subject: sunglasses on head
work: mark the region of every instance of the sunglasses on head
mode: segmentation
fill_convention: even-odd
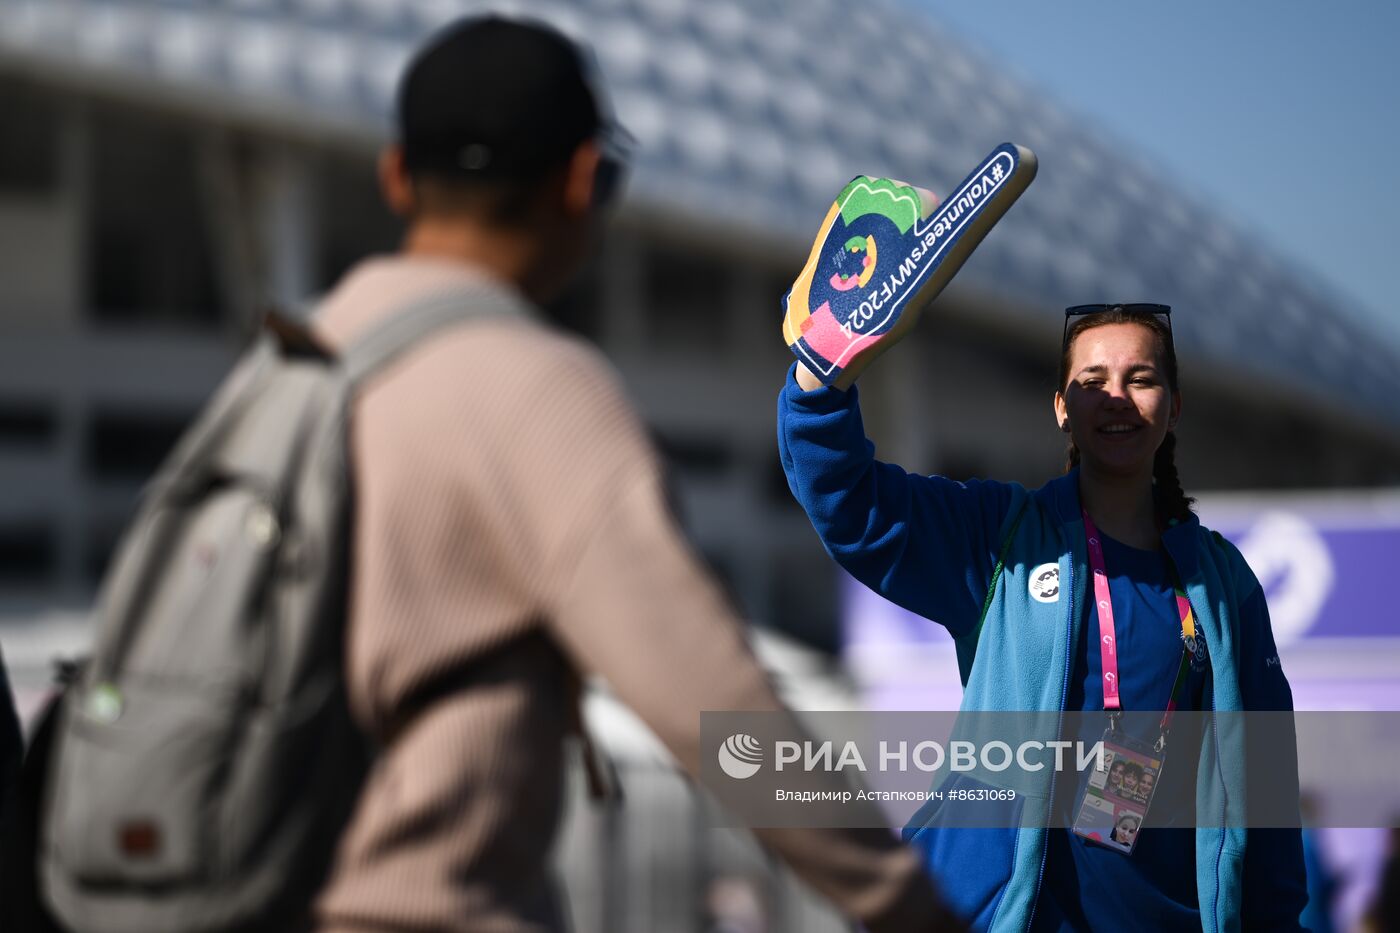
[[[1171,309],[1169,305],[1153,303],[1125,303],[1111,304],[1097,303],[1071,306],[1065,309],[1065,321],[1062,339],[1062,349],[1067,348],[1071,330],[1071,322],[1075,318],[1112,311],[1117,311],[1130,315],[1140,315],[1157,319],[1166,325],[1169,341],[1173,340],[1171,321]]]

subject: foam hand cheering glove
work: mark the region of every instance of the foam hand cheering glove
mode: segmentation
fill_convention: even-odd
[[[867,364],[901,337],[942,290],[987,233],[1035,177],[1036,157],[1028,149],[1009,143],[999,147],[940,204],[932,192],[897,181],[857,176],[842,190],[825,217],[808,258],[790,291],[784,297],[784,340],[807,369],[825,385],[847,389]]]

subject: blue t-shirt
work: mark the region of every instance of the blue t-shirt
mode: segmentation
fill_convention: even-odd
[[[1195,874],[1195,835],[1190,814],[1182,814],[1182,828],[1145,828],[1130,856],[1089,842],[1062,828],[1050,830],[1043,879],[1032,925],[1035,933],[1086,930],[1149,931],[1200,927]],[[1175,601],[1172,575],[1164,552],[1137,549],[1102,535],[1118,649],[1121,705],[1125,711],[1160,711],[1166,708],[1182,657],[1181,623]],[[1065,709],[1088,712],[1103,710],[1102,667],[1098,641],[1098,617],[1092,599],[1087,599]],[[1174,767],[1169,745],[1152,807],[1151,819],[1161,819],[1164,800],[1194,800],[1195,775],[1190,768]],[[1204,670],[1196,668],[1178,699],[1179,709],[1197,708],[1202,693]],[[1154,741],[1157,718],[1125,716],[1124,725],[1141,740]],[[1098,739],[1107,723],[1088,715],[1093,734],[1080,736],[1088,742]],[[1079,801],[1082,785],[1064,798],[1067,805]],[[1067,807],[1065,827],[1072,823],[1072,806]]]

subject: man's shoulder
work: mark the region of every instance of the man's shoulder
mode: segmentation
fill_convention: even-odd
[[[536,367],[551,365],[609,380],[613,376],[612,368],[593,345],[550,324],[546,315],[512,287],[467,264],[428,257],[396,254],[368,257],[349,270],[319,303],[312,324],[318,335],[335,350],[344,351],[369,334],[420,306],[459,299],[469,312],[462,320],[424,338],[421,345],[413,347],[405,361],[456,364],[464,377],[479,371],[486,360],[497,359],[501,365],[486,367],[496,375],[512,367],[520,376],[529,377]],[[466,308],[471,302],[481,302],[480,308]]]
[[[605,442],[630,450],[636,445],[627,440],[640,431],[637,412],[618,373],[594,344],[532,318],[482,319],[435,334],[368,387],[367,405],[404,429],[421,424],[431,433],[458,431],[473,444],[489,437],[509,442],[516,450],[536,442],[548,448],[575,450]]]
[[[422,360],[424,365],[443,369],[466,378],[478,377],[522,386],[537,384],[558,390],[596,385],[601,389],[615,390],[620,381],[616,370],[597,347],[585,339],[535,318],[514,317],[471,322],[455,327],[432,339],[423,347]]]

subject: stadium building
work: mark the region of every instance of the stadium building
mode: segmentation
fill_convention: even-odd
[[[1174,181],[966,49],[922,15],[876,0],[856,15],[836,0],[516,0],[0,0],[0,618],[33,619],[49,606],[85,606],[145,479],[230,364],[269,304],[292,307],[327,287],[362,254],[394,248],[398,228],[378,202],[372,158],[388,137],[396,80],[416,43],[453,16],[489,8],[541,17],[592,46],[619,118],[640,142],[628,193],[586,281],[553,311],[560,324],[596,340],[617,366],[674,466],[690,533],[752,618],[826,650],[838,645],[839,578],[786,489],[774,445],[774,397],[791,357],[779,333],[780,304],[833,197],[855,173],[895,177],[945,193],[1001,141],[1017,141],[1039,154],[1039,175],[910,338],[862,378],[867,424],[884,458],[923,472],[1016,479],[1035,486],[1063,467],[1063,439],[1049,414],[1063,306],[1106,299],[1171,303],[1188,404],[1178,465],[1187,491],[1375,487],[1400,481],[1399,353],[1307,273],[1283,261]],[[600,879],[597,910],[609,909],[608,878]]]
[[[833,195],[855,173],[898,177],[945,192],[999,142],[1014,139],[1039,153],[1039,178],[974,256],[911,342],[864,379],[867,415],[883,456],[920,471],[1041,481],[1060,467],[1062,443],[1047,412],[1062,305],[1095,300],[1154,300],[1172,304],[1190,411],[1182,432],[1181,473],[1189,488],[1372,486],[1399,477],[1396,353],[1327,294],[1200,203],[912,13],[885,5],[853,18],[835,1],[688,4],[677,0],[497,3],[550,21],[593,46],[620,119],[640,141],[630,193],[587,283],[557,311],[560,322],[597,340],[620,369],[677,469],[692,533],[754,617],[830,645],[834,628],[820,551],[792,504],[774,457],[772,400],[789,358],[778,332],[779,304]],[[440,23],[483,4],[431,0],[0,0],[0,565],[6,592],[82,599],[99,573],[142,481],[225,369],[267,302],[290,304],[324,289],[359,255],[394,245],[397,227],[378,204],[371,157],[387,136],[395,82],[412,47]]]

